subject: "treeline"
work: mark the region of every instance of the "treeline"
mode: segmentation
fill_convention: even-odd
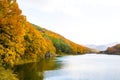
[[[53,44],[56,50],[57,55],[58,54],[60,53],[75,54],[83,54],[91,51],[92,50],[88,48],[81,45],[79,45],[71,41],[56,33],[41,27],[34,24],[32,24],[33,26],[43,34],[44,38],[46,38],[52,41]]]
[[[18,63],[24,60],[30,61],[28,60],[35,61],[43,58],[46,56],[54,56],[62,54],[60,53],[71,54],[82,54],[90,51],[90,49],[74,43],[67,39],[66,39],[60,35],[45,29],[32,24],[28,22],[27,21],[25,16],[21,14],[22,12],[19,8],[17,2],[16,4],[16,0],[0,0],[0,63],[4,66],[13,66],[13,65]]]

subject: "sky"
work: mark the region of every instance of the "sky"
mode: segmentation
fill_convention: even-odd
[[[82,45],[91,44],[99,45],[106,44],[114,42],[120,42],[120,0],[17,0],[17,1],[22,12],[27,18],[27,20],[31,22],[49,30],[51,30],[60,34],[66,38],[71,40],[72,41]]]

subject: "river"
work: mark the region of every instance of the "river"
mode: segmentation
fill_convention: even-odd
[[[95,54],[87,54],[83,55],[74,55],[58,57],[54,58],[46,59],[36,63],[32,63],[21,65],[15,66],[14,70],[16,74],[17,73],[20,80],[120,80],[120,56],[118,55],[113,55]]]

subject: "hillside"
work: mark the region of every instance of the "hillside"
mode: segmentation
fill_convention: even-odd
[[[104,50],[104,53],[109,54],[115,54],[120,55],[120,44],[117,44],[117,45],[110,47],[109,46],[105,52]]]
[[[35,61],[39,59],[41,59],[47,56],[54,56],[64,54],[82,54],[88,52],[90,52],[90,49],[86,47],[79,45],[65,38],[60,35],[48,30],[37,26],[32,24],[27,21],[25,16],[21,14],[23,13],[22,12],[19,8],[17,2],[16,4],[16,0],[1,0],[0,3],[0,60],[3,66],[8,66],[6,67],[12,66],[21,62],[30,61]]]
[[[50,40],[50,42],[51,40],[56,50],[57,55],[58,54],[60,53],[75,54],[83,54],[91,51],[92,50],[88,48],[81,45],[75,43],[71,41],[60,35],[56,33],[41,27],[36,25],[32,24],[35,28],[41,32],[42,32],[44,38],[46,38]]]
[[[117,42],[112,42],[114,43],[110,43],[102,45],[96,45],[92,44],[86,45],[87,47],[95,49],[102,51],[106,50],[109,46],[113,46],[119,43]]]
[[[29,60],[34,59],[32,60],[37,60],[39,55],[39,58],[44,58],[44,54],[50,51],[54,54],[55,54],[55,49],[51,42],[44,38],[42,34],[37,30],[28,22],[27,21],[25,16],[21,15],[22,11],[19,8],[17,2],[16,4],[16,0],[2,0],[4,1],[0,1],[0,9],[1,7],[0,14],[0,59],[2,60],[0,60],[3,64],[5,66],[11,65],[12,66],[17,63],[21,60],[21,61],[25,59]]]

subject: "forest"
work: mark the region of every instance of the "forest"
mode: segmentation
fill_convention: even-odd
[[[0,65],[1,67],[10,68],[14,66],[14,65],[26,63],[27,62],[36,61],[46,58],[44,57],[59,56],[65,54],[65,55],[72,54],[83,54],[91,51],[91,49],[75,43],[54,32],[51,31],[38,26],[27,21],[26,16],[24,15],[22,15],[22,11],[20,10],[16,0],[0,0]]]
[[[90,49],[86,47],[79,45],[69,40],[58,34],[43,28],[38,26],[34,24],[32,24],[26,20],[26,16],[22,15],[22,11],[20,10],[16,1],[17,0],[4,0],[0,1],[0,55],[1,63],[6,66],[7,65],[13,66],[13,65],[18,63],[19,61],[26,60],[31,60],[31,59],[35,61],[41,58],[44,58],[48,53],[48,56],[52,56],[61,55],[62,53],[67,54],[83,54],[90,51]]]

